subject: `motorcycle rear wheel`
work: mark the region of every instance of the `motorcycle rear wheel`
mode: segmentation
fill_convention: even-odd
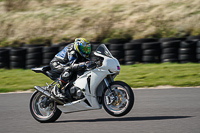
[[[103,106],[107,113],[111,114],[110,115],[118,117],[123,116],[130,112],[134,104],[134,94],[130,86],[125,83],[121,81],[115,81],[110,84],[110,87],[114,95],[114,98],[113,96],[111,92],[110,92],[108,88],[105,88],[103,95]]]
[[[55,121],[59,118],[62,112],[57,108],[56,103],[57,102],[53,101],[47,106],[46,107],[42,106],[42,99],[46,97],[45,95],[38,91],[35,91],[31,97],[30,102],[30,111],[34,119],[42,123],[54,122]]]

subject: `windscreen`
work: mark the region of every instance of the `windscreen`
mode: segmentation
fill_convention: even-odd
[[[104,44],[103,44],[99,45],[99,46],[96,51],[96,53],[101,54],[108,57],[112,58],[112,55],[109,51]]]

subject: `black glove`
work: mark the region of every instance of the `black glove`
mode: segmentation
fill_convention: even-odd
[[[88,61],[84,64],[86,64],[86,68],[88,69],[92,69],[96,68],[96,63],[93,61]]]
[[[70,70],[75,71],[80,71],[85,69],[86,67],[86,63],[84,62],[82,62],[78,64],[74,64],[70,66]]]

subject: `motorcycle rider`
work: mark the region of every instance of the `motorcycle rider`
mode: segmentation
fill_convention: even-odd
[[[51,73],[58,74],[60,75],[57,83],[54,87],[52,92],[54,96],[55,96],[61,99],[66,97],[65,90],[64,86],[69,82],[73,75],[75,73],[79,71],[85,70],[85,68],[89,68],[93,66],[94,66],[94,62],[88,60],[90,59],[88,58],[91,52],[91,45],[89,41],[84,38],[76,38],[74,42],[75,43],[68,44],[65,48],[55,55],[55,57],[51,60],[50,65],[51,69]]]

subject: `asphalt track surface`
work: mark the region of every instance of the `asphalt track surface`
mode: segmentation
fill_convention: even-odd
[[[130,113],[123,117],[117,118],[111,116],[104,111],[104,109],[98,110],[79,112],[67,114],[62,114],[60,118],[56,122],[43,124],[38,122],[34,120],[30,113],[29,108],[29,100],[32,93],[16,94],[0,94],[0,133],[103,133],[169,133],[200,133],[200,88],[175,88],[171,89],[150,89],[134,90],[135,96],[135,104],[133,108]]]

